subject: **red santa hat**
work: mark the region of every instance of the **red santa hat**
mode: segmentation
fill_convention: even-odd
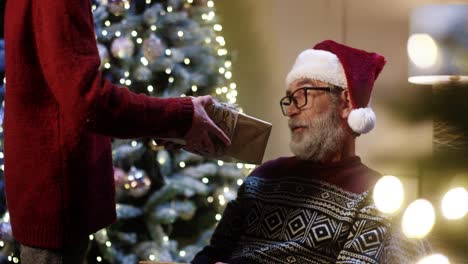
[[[376,53],[372,53],[346,46],[335,42],[331,40],[327,40],[315,45],[312,49],[308,49],[302,52],[297,58],[293,67],[287,76],[286,81],[287,86],[298,79],[308,78],[318,80],[348,89],[353,109],[348,118],[348,124],[353,131],[359,134],[367,133],[375,127],[375,114],[370,107],[370,98],[374,83],[384,66],[386,61],[384,57]]]

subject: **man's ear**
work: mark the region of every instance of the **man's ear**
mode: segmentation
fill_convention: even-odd
[[[351,102],[350,96],[348,90],[344,90],[341,94],[342,104],[341,116],[343,119],[347,119],[353,109]]]

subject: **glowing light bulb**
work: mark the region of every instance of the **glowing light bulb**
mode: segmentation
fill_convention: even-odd
[[[438,54],[438,48],[436,43],[430,35],[426,34],[414,34],[409,37],[407,45],[407,50],[411,61],[417,66],[423,68],[427,68],[434,65],[436,62]]]
[[[150,63],[148,61],[145,57],[141,57],[141,59],[140,60],[143,65],[146,66]]]
[[[416,264],[450,264],[450,263],[447,257],[441,254],[434,254],[427,256],[417,262]]]
[[[462,187],[458,187],[450,190],[445,194],[442,200],[442,212],[445,218],[452,220],[456,219],[460,219],[464,217],[468,211],[468,194],[467,190]]]
[[[217,31],[222,31],[222,26],[218,24],[215,24],[213,27],[214,30]]]
[[[423,238],[431,231],[433,226],[435,222],[435,212],[433,207],[431,203],[424,199],[418,199],[411,203],[406,209],[403,215],[402,223],[403,233],[409,238]]]
[[[403,186],[400,180],[394,176],[388,175],[384,176],[375,184],[373,194],[373,199],[376,206],[381,212],[389,214],[395,213],[401,206],[403,202],[404,198],[404,191]]]

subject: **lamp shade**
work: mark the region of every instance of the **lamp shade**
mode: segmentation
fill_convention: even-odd
[[[412,11],[410,19],[410,34],[407,45],[409,61],[409,82],[419,84],[430,84],[450,82],[468,82],[468,4],[449,4],[445,5],[430,5],[417,8]]]

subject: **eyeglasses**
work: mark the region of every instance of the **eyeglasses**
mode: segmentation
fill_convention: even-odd
[[[308,100],[307,91],[312,90],[326,91],[330,92],[332,88],[328,87],[303,87],[299,89],[298,89],[291,94],[284,97],[280,100],[280,104],[282,112],[284,116],[288,116],[288,109],[290,106],[292,102],[296,108],[300,109],[306,106],[308,102]]]

